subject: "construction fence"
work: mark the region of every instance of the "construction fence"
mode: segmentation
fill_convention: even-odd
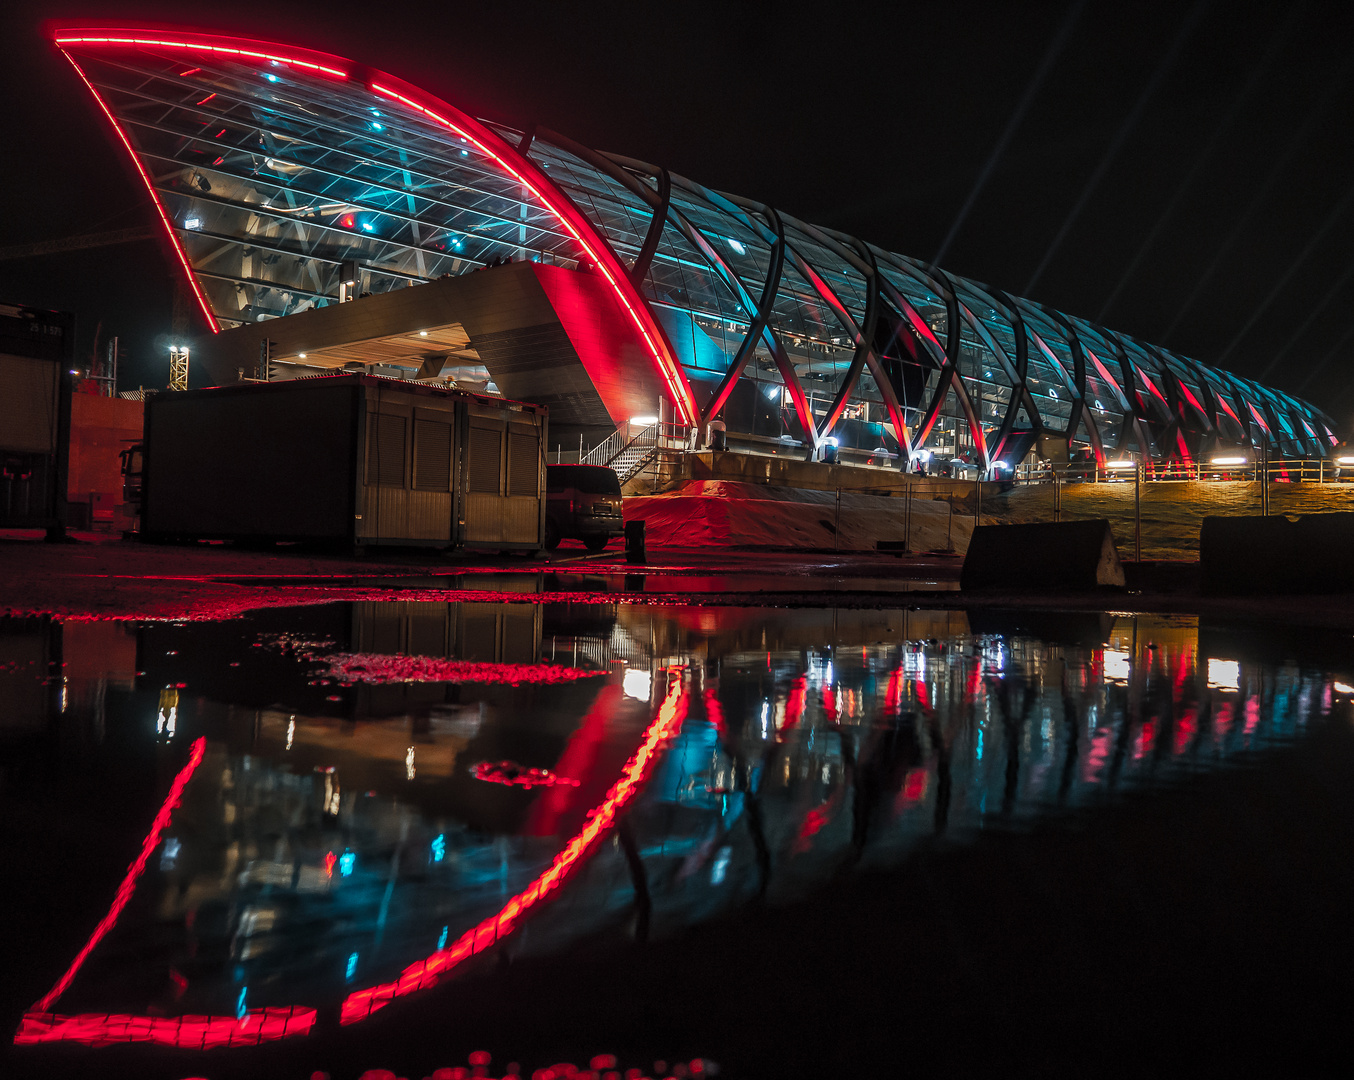
[[[1204,517],[1276,515],[1295,517],[1309,514],[1354,511],[1354,483],[1334,479],[1329,463],[1319,470],[1316,462],[1273,462],[1264,470],[1253,469],[1224,476],[1210,475],[1206,469],[1185,478],[1135,478],[1134,470],[1096,477],[1060,475],[1051,471],[998,491],[984,483],[980,512],[982,524],[1066,521],[1108,518],[1122,559],[1191,560],[1198,558],[1200,528]],[[960,497],[954,512],[974,513],[974,496]]]

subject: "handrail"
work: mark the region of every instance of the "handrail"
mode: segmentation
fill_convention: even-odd
[[[1140,461],[1128,459],[1118,467],[1089,462],[1021,464],[1010,478],[1021,484],[1031,484],[1074,481],[1092,483],[1131,481],[1140,469],[1143,483],[1183,482],[1254,482],[1266,477],[1272,482],[1299,482],[1322,483],[1339,481],[1341,470],[1348,476],[1351,468],[1329,459],[1309,458],[1250,460],[1240,463],[1222,463],[1210,461]]]
[[[689,444],[691,428],[685,425],[670,423],[653,423],[626,438],[629,433],[628,425],[618,429],[581,458],[583,464],[610,466],[629,450],[639,448],[643,450],[684,448]]]

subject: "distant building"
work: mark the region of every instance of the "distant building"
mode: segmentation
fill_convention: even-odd
[[[980,469],[1019,459],[1029,450],[1192,459],[1222,448],[1267,445],[1274,456],[1325,457],[1336,440],[1329,417],[1304,401],[1116,332],[736,196],[714,192],[658,166],[594,151],[541,128],[523,132],[475,118],[403,81],[330,55],[264,43],[185,33],[68,29],[56,39],[113,120],[161,214],[215,341],[199,341],[194,356],[217,380],[365,368],[548,404],[554,435],[603,433],[632,417],[656,415],[694,427],[722,418],[732,444],[815,457],[834,439],[844,460],[867,460],[882,444],[902,468],[925,450],[964,456]],[[342,293],[367,298],[334,313]]]
[[[54,527],[62,520],[70,413],[70,368],[74,345],[74,318],[71,314],[0,303],[0,527]]]

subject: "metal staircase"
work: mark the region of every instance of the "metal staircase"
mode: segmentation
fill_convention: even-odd
[[[628,426],[619,429],[582,458],[584,464],[608,466],[616,472],[622,486],[649,467],[664,449],[684,449],[688,444],[690,429],[680,425],[656,423],[633,432]]]

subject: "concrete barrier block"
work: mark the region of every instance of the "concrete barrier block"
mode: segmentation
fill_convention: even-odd
[[[1124,572],[1107,519],[1070,522],[980,526],[974,529],[961,574],[960,589],[1043,592],[1076,592],[1125,587]]]

